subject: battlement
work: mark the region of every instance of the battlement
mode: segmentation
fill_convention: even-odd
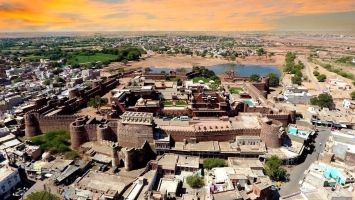
[[[116,142],[111,141],[107,140],[100,140],[102,141],[98,141],[100,145],[107,147],[113,148],[111,147],[115,146],[118,146],[118,143]]]

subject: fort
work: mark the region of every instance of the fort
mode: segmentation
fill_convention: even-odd
[[[257,148],[252,155],[262,154],[265,148],[281,148],[281,141],[284,134],[282,127],[295,122],[295,111],[288,111],[267,100],[266,96],[269,89],[268,78],[262,77],[259,83],[251,83],[244,81],[241,85],[244,92],[238,95],[229,94],[224,91],[212,91],[205,85],[186,81],[184,86],[176,88],[163,87],[159,90],[150,84],[150,80],[135,77],[132,82],[135,86],[127,86],[120,90],[113,90],[119,83],[115,76],[104,83],[94,81],[93,88],[85,92],[77,89],[69,91],[69,100],[53,102],[35,110],[30,111],[25,114],[25,137],[33,137],[52,130],[65,130],[70,131],[71,141],[71,148],[85,152],[101,152],[100,148],[93,149],[82,146],[88,143],[93,143],[100,146],[103,141],[111,141],[116,144],[101,154],[112,156],[112,165],[119,166],[122,161],[126,170],[130,170],[136,167],[136,160],[143,161],[155,155],[165,152],[177,152],[179,148],[186,149],[183,145],[191,144],[189,148],[196,145],[215,141],[221,143],[226,142],[230,143],[230,154],[235,156],[245,152],[246,146],[241,147],[234,143],[237,137],[256,137],[263,142],[252,148]],[[84,106],[90,98],[97,95],[101,96],[112,90],[111,107],[106,117],[98,117],[65,115]],[[166,114],[179,115],[183,114],[190,115],[194,118],[188,122],[178,121],[165,122],[153,116]],[[162,100],[174,102],[185,102],[186,106],[174,108],[164,107]],[[256,105],[249,105],[243,100],[245,96],[251,97]],[[222,148],[213,147],[215,152],[223,152]]]

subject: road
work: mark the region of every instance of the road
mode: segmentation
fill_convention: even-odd
[[[304,162],[291,168],[286,169],[290,175],[290,181],[288,182],[282,183],[281,188],[280,192],[279,190],[279,195],[282,196],[294,193],[298,191],[299,191],[299,181],[304,178],[304,173],[315,160],[316,162],[319,152],[323,151],[324,147],[324,145],[329,137],[331,133],[329,128],[318,128],[319,131],[317,136],[315,145],[316,151],[311,154],[307,155],[307,157]],[[278,199],[277,195],[271,199]],[[322,146],[319,145],[319,143],[322,143]]]
[[[313,75],[313,71],[312,73],[310,65],[304,57],[300,56],[296,57],[303,63],[304,63],[304,64],[306,68],[307,75],[312,82],[315,87],[316,90],[320,92],[322,92],[317,80],[315,78]]]

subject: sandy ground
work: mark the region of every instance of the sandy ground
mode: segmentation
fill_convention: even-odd
[[[119,68],[121,67],[125,69],[136,68],[142,68],[154,66],[156,68],[190,68],[197,65],[200,66],[209,66],[221,64],[235,64],[266,65],[272,65],[276,67],[281,68],[284,61],[284,55],[276,55],[271,57],[271,58],[263,56],[264,57],[254,56],[249,56],[244,59],[240,58],[237,58],[236,61],[229,61],[221,57],[215,58],[209,58],[208,56],[205,58],[198,56],[179,55],[171,56],[164,54],[151,54],[153,55],[146,56],[140,61],[133,61],[129,62],[126,66],[124,64],[116,62],[109,65],[110,68]]]

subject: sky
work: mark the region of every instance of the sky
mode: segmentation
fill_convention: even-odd
[[[271,30],[286,31],[355,31],[355,0],[78,0],[0,0],[0,32],[25,31],[140,31],[267,31]]]

